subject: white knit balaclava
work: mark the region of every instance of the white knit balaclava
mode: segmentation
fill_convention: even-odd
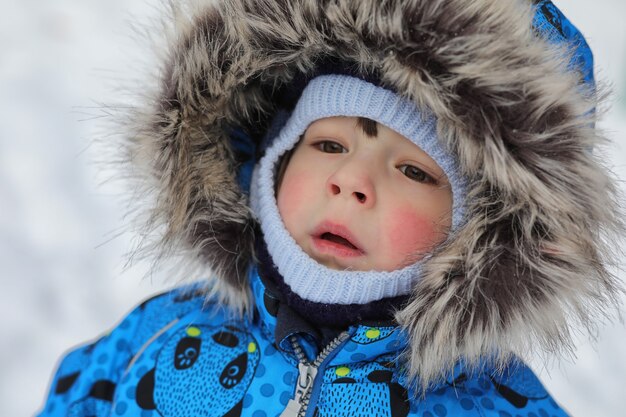
[[[455,158],[446,151],[438,139],[436,131],[437,120],[430,112],[418,109],[414,103],[397,95],[393,92],[355,77],[343,75],[322,75],[311,80],[304,89],[293,111],[289,116],[279,133],[271,142],[254,170],[250,195],[251,207],[260,224],[268,252],[284,281],[294,293],[305,300],[318,303],[335,304],[364,304],[374,301],[408,294],[421,273],[422,266],[427,257],[409,266],[393,271],[369,271],[335,270],[318,263],[302,250],[288,232],[279,214],[275,192],[276,174],[281,157],[295,146],[309,125],[318,119],[335,116],[361,117],[373,120],[393,130],[407,138],[427,153],[444,171],[451,185],[453,206],[451,231],[457,230],[463,219],[465,186]]]

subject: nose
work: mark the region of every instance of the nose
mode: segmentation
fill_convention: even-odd
[[[363,207],[372,207],[375,203],[375,189],[371,170],[369,170],[366,161],[347,161],[340,167],[332,173],[327,182],[327,189],[330,196],[334,198],[341,197],[347,198]]]

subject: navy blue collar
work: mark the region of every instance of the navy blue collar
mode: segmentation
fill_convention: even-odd
[[[296,312],[287,305],[268,287],[255,266],[250,271],[249,278],[258,317],[263,335],[275,345],[285,351],[291,351],[289,337],[295,334],[309,343],[313,355],[325,346],[326,342],[333,339],[340,332],[346,330],[350,333],[351,337],[349,344],[354,346],[350,348],[347,360],[351,362],[370,359],[389,353],[399,354],[406,346],[406,336],[394,322],[375,322],[360,323],[336,329],[320,329],[305,320]],[[368,348],[358,348],[362,345]]]

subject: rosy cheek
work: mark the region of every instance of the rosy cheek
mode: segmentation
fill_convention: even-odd
[[[306,174],[289,173],[287,176],[286,174],[278,191],[277,201],[280,214],[286,224],[291,223],[289,220],[297,213],[299,207],[303,202],[307,201],[306,196],[307,187],[305,186],[307,177]]]
[[[407,255],[419,254],[420,252],[424,254],[430,250],[445,237],[440,228],[435,224],[430,216],[420,214],[415,212],[415,208],[394,208],[391,214],[391,219],[387,225],[387,229],[390,233],[389,238],[389,249],[393,252],[393,256],[405,260]],[[418,260],[422,257],[418,255]]]

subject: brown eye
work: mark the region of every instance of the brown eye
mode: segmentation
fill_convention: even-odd
[[[343,146],[336,142],[330,141],[322,141],[316,144],[316,145],[322,152],[329,153],[344,153],[348,151],[343,147]]]
[[[424,171],[417,167],[412,165],[400,165],[399,169],[405,176],[412,180],[417,182],[424,183],[435,184],[436,180]]]

